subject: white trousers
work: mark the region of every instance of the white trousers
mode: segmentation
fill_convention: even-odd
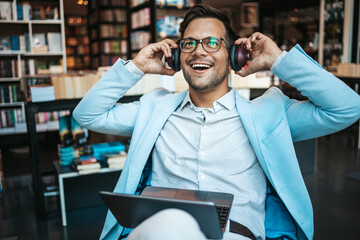
[[[147,219],[131,231],[127,239],[130,240],[205,240],[207,239],[200,229],[199,225],[195,219],[191,215],[184,211],[177,209],[166,209],[155,214]]]

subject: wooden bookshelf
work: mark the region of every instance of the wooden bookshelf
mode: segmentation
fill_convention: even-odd
[[[67,66],[68,70],[85,70],[90,68],[90,42],[88,33],[87,16],[66,16],[65,19],[66,44]]]
[[[97,0],[91,0],[90,5],[88,19],[90,42],[91,61],[90,65],[92,69],[96,69],[101,66],[111,66],[118,58],[127,59],[128,57],[129,42],[128,21],[128,0],[117,0],[113,1]]]
[[[18,92],[21,77],[27,74],[35,74],[48,68],[52,65],[60,65],[63,72],[67,72],[64,35],[63,6],[63,0],[35,1],[10,0],[8,1],[0,1],[1,7],[7,10],[8,15],[2,15],[0,21],[0,117],[0,135],[16,133],[26,133],[24,102],[23,96]],[[21,131],[17,129],[18,124],[22,126]],[[6,88],[12,88],[12,93]]]
[[[155,0],[129,0],[130,16],[129,20],[130,22],[130,50],[131,48],[130,58],[134,58],[136,56],[137,52],[150,43],[156,42],[155,4]]]
[[[158,42],[166,38],[174,39],[175,40],[179,39],[179,32],[178,34],[179,23],[182,21],[185,14],[192,5],[203,2],[201,0],[169,1],[141,0],[130,0],[131,27],[130,34],[130,45],[131,53],[130,57],[132,58],[136,56],[137,52],[150,43]]]

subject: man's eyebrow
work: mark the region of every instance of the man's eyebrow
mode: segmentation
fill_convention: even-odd
[[[188,36],[190,37],[185,37],[182,39],[188,39],[201,40],[194,37]],[[216,37],[214,36],[208,36],[200,39],[203,39],[211,37]]]

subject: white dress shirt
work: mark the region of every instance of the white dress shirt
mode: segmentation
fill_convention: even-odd
[[[235,100],[234,89],[213,103],[213,108],[197,108],[191,101],[189,93],[177,110],[171,116],[166,123],[156,142],[152,157],[153,162],[152,171],[151,185],[156,186],[191,189],[234,193],[234,200],[229,219],[236,221],[248,227],[257,238],[265,239],[265,201],[267,185],[266,177],[256,157],[240,119],[235,106]],[[239,234],[229,233],[228,228],[224,235],[224,239],[243,239]]]

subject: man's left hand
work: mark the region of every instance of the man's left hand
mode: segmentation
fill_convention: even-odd
[[[249,38],[242,38],[235,40],[234,44],[243,46],[249,53],[250,61],[248,67],[242,69],[236,72],[238,74],[243,77],[262,70],[269,70],[277,58],[282,53],[281,49],[277,46],[275,42],[265,35],[258,32],[252,34]]]

